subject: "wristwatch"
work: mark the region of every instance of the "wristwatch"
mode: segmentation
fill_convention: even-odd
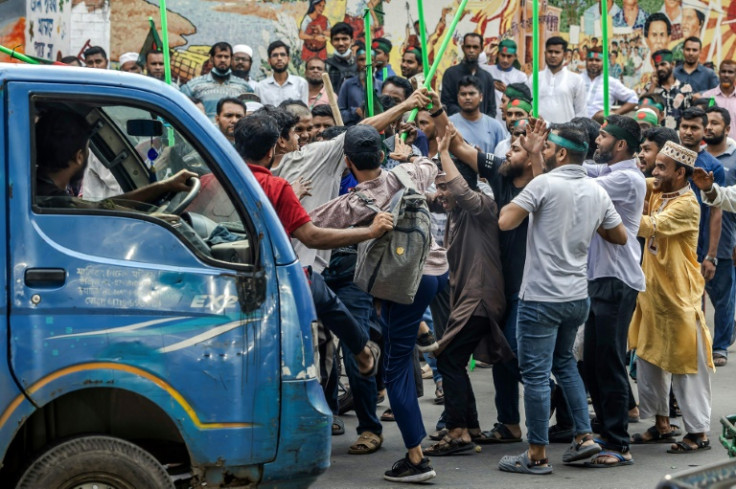
[[[706,261],[710,261],[715,266],[719,265],[718,264],[718,259],[715,257],[707,256],[703,259]]]

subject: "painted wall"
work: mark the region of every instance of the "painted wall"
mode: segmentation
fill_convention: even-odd
[[[266,45],[280,38],[295,48],[292,53],[293,71],[301,71],[304,60],[315,54],[323,56],[331,53],[329,42],[305,47],[299,32],[323,28],[326,32],[336,22],[345,20],[354,24],[362,37],[362,14],[367,6],[373,7],[374,36],[383,35],[394,42],[391,64],[398,69],[401,47],[416,38],[412,25],[417,18],[416,0],[327,0],[310,19],[304,20],[310,4],[308,0],[240,0],[225,2],[213,0],[168,0],[170,36],[176,73],[184,80],[196,75],[204,62],[209,44],[223,40],[235,44],[245,43],[254,47],[254,73],[258,79],[266,73]],[[696,0],[624,0],[609,0],[611,40],[618,44],[612,71],[630,86],[642,91],[653,73],[649,57],[651,49],[664,45],[679,53],[684,38],[696,34],[704,40],[702,61],[710,60],[717,63],[736,54],[736,0],[710,0],[709,4]],[[74,0],[67,54],[77,54],[86,41],[108,47],[113,62],[122,52],[139,50],[147,32],[149,15],[159,27],[159,4],[143,0]],[[515,39],[519,45],[519,61],[524,71],[531,71],[531,0],[470,0],[466,12],[440,65],[440,72],[459,60],[461,35],[472,31],[481,33],[490,45],[507,36]],[[590,47],[600,42],[600,16],[595,0],[540,0],[541,42],[553,35],[560,35],[570,40],[572,51],[568,54],[572,70],[584,70],[584,57]],[[424,0],[431,60],[458,4],[459,0]],[[0,0],[0,20],[0,37],[4,45],[19,44],[13,33],[23,28],[34,0]],[[644,24],[648,16],[661,10],[671,20],[672,30],[660,44],[644,36]],[[39,0],[43,2],[67,2],[71,0]]]

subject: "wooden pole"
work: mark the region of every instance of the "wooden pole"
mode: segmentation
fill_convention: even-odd
[[[328,73],[322,73],[322,79],[324,87],[326,91],[329,102],[333,115],[333,117],[337,126],[342,126],[344,125],[339,108],[335,94]]]

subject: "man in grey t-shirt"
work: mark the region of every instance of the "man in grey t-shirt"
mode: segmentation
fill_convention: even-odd
[[[520,292],[517,324],[518,356],[523,383],[529,450],[518,456],[504,456],[498,465],[503,471],[539,474],[546,474],[552,471],[546,456],[548,440],[548,416],[550,405],[549,373],[554,373],[568,400],[573,416],[576,436],[571,446],[563,455],[563,462],[567,463],[585,459],[599,452],[601,448],[592,438],[585,391],[572,352],[572,348],[577,330],[587,317],[589,308],[587,269],[588,248],[595,232],[614,244],[625,244],[628,238],[622,222],[605,190],[588,178],[582,165],[588,150],[587,135],[568,124],[561,124],[551,131],[544,140],[545,129],[542,121],[537,121],[525,140],[536,149],[528,152],[535,160],[536,174],[544,170],[545,174],[534,178],[514,200],[503,208],[499,220],[499,228],[504,231],[514,229],[529,215],[526,260]]]

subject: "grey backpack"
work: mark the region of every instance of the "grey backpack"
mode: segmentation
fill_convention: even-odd
[[[408,173],[399,166],[391,170],[403,187],[392,197],[387,211],[394,215],[394,229],[379,238],[366,241],[358,244],[358,253],[354,277],[354,283],[365,292],[377,298],[403,304],[412,304],[423,273],[424,265],[429,252],[431,235],[431,220],[426,197],[416,189]],[[373,211],[381,212],[372,199],[356,191],[357,196]]]

